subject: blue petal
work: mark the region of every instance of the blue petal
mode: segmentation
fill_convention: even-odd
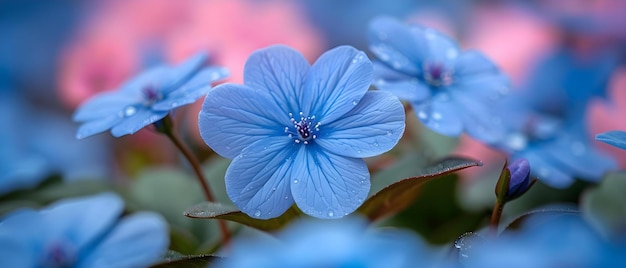
[[[85,138],[105,131],[109,129],[117,124],[124,119],[115,113],[114,114],[99,119],[95,119],[91,121],[82,124],[77,131],[76,138],[79,139]]]
[[[206,53],[201,53],[196,54],[177,66],[168,68],[169,70],[160,77],[158,77],[156,81],[160,81],[160,86],[162,94],[167,94],[172,91],[177,90],[197,73],[205,62],[207,57]]]
[[[321,148],[314,145],[307,145],[301,147],[296,156],[293,166],[291,190],[295,203],[305,213],[316,218],[340,218],[353,212],[361,205],[367,196],[370,188],[370,176],[365,162],[361,159],[345,157],[326,152]]]
[[[123,210],[123,200],[116,195],[109,193],[105,193],[89,197],[63,200],[56,203],[47,209],[41,211],[46,225],[48,229],[47,234],[51,237],[63,237],[71,240],[73,246],[77,248],[82,248],[89,245],[110,229],[120,216]]]
[[[166,222],[159,214],[144,212],[135,214],[126,217],[121,220],[110,233],[77,264],[77,267],[146,267],[160,260],[167,249],[169,244],[168,227]]]
[[[240,154],[241,150],[260,139],[270,136],[288,136],[284,131],[285,127],[293,125],[288,114],[284,114],[270,95],[264,90],[254,90],[244,85],[228,84],[222,84],[210,91],[205,100],[199,115],[199,127],[201,136],[205,142],[209,146],[217,153],[226,158],[233,158]]]
[[[431,97],[431,89],[425,84],[421,82],[415,77],[404,75],[392,70],[378,62],[374,62],[374,71],[376,79],[374,79],[374,84],[378,89],[390,92],[399,98],[411,102],[421,102],[426,100]]]
[[[485,99],[477,98],[459,90],[450,90],[449,92],[451,97],[458,107],[458,115],[463,122],[463,126],[465,130],[471,137],[488,144],[492,144],[503,139],[505,135],[505,128],[493,107],[487,104]]]
[[[17,239],[9,233],[1,234],[0,232],[0,264],[3,267],[38,267],[39,263],[37,263],[38,259],[38,252],[34,252],[33,245],[30,245],[25,241]]]
[[[225,175],[226,190],[231,200],[245,213],[254,218],[265,219],[274,218],[280,216],[293,204],[293,200],[289,184],[292,177],[293,156],[297,145],[289,138],[285,136],[260,140],[245,148],[238,157],[234,158]]]
[[[595,138],[597,140],[622,149],[626,149],[626,132],[622,131],[609,131],[607,132],[601,133],[596,135]]]
[[[446,95],[443,98],[439,95],[448,93],[439,93],[436,99],[431,100],[416,104],[413,104],[413,108],[415,113],[422,123],[431,130],[446,136],[459,136],[463,130],[463,124],[460,117],[460,113],[457,105],[449,100],[450,96]]]
[[[368,89],[371,84],[373,76],[373,66],[371,62],[363,52],[349,46],[341,46],[325,52],[313,65],[308,75],[305,79],[303,96],[301,105],[302,111],[307,116],[316,116],[322,124],[331,122],[342,116],[356,106]]]
[[[122,94],[136,98],[140,101],[143,100],[143,91],[148,87],[152,87],[161,91],[162,93],[165,88],[167,90],[164,85],[171,83],[170,77],[172,73],[172,68],[167,66],[161,65],[162,66],[157,66],[147,70],[132,78],[120,86],[118,92]]]
[[[470,50],[463,53],[458,57],[456,61],[454,70],[456,75],[461,77],[468,76],[476,75],[480,75],[499,72],[498,67],[482,53],[474,50]]]
[[[105,92],[96,95],[81,105],[75,112],[72,119],[79,122],[92,120],[113,115],[117,115],[127,106],[138,103],[140,100],[135,98],[131,95],[118,92]]]
[[[412,26],[414,27],[412,32],[415,38],[420,38],[426,40],[428,53],[424,60],[428,62],[435,62],[443,64],[447,68],[452,68],[455,62],[461,53],[457,43],[449,37],[434,29],[420,26]]]
[[[546,158],[550,158],[553,162],[558,163],[560,167],[568,170],[575,175],[583,179],[596,182],[607,172],[618,167],[617,163],[612,157],[597,150],[586,141],[585,133],[576,133],[573,129],[565,132],[552,142],[545,145],[543,152]]]
[[[303,111],[300,106],[303,88],[302,85],[304,78],[310,68],[309,64],[303,56],[303,55],[291,48],[281,45],[276,45],[256,51],[247,59],[244,69],[244,84],[252,88],[267,90],[274,98],[276,103],[279,103],[284,112],[296,114]]]
[[[152,111],[144,107],[139,107],[135,113],[130,116],[126,117],[118,124],[114,126],[111,130],[111,132],[114,137],[118,137],[129,134],[133,134],[143,128],[165,117],[169,113],[166,111]]]
[[[540,150],[529,149],[519,154],[519,156],[513,157],[517,159],[519,157],[527,159],[529,161],[531,168],[531,173],[539,179],[543,183],[550,186],[555,188],[562,189],[566,188],[571,185],[574,181],[572,175],[559,168],[554,165],[554,163],[544,157],[542,151]]]
[[[152,110],[159,111],[168,111],[178,107],[192,103],[204,96],[210,91],[212,82],[226,78],[229,74],[227,69],[219,67],[205,68],[197,74],[190,80],[176,90],[167,95],[165,99],[151,106]]]
[[[390,93],[382,91],[372,91],[365,94],[357,106],[341,118],[331,123],[321,126],[320,133],[315,141],[319,145],[326,150],[339,155],[358,158],[375,156],[383,153],[393,148],[397,143],[404,132],[405,122],[405,117],[404,108],[400,101]]]
[[[370,24],[368,36],[370,45],[370,50],[382,61],[389,66],[398,71],[410,75],[417,76],[420,72],[425,50],[425,39],[421,36],[416,36],[412,34],[409,27],[392,18],[382,17],[374,19]]]
[[[43,218],[40,213],[29,208],[23,208],[11,212],[3,218],[0,222],[0,236],[10,237],[12,239],[23,242],[31,247],[32,250],[36,250],[43,246],[44,243],[49,236],[49,226],[41,224]]]

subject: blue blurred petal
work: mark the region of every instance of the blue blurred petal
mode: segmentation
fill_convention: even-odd
[[[114,137],[118,137],[129,134],[133,134],[144,127],[149,125],[165,117],[168,113],[168,111],[151,111],[147,109],[143,108],[139,108],[135,113],[131,115],[126,117],[118,124],[112,127],[111,133]]]
[[[426,49],[428,53],[426,53],[423,61],[430,62],[435,62],[443,64],[445,67],[450,68],[454,67],[455,63],[461,52],[456,41],[438,31],[431,28],[424,27],[417,25],[412,25],[412,33],[415,40],[424,40],[427,45]]]
[[[73,116],[73,120],[81,122],[93,120],[120,114],[122,112],[122,108],[134,104],[138,100],[117,92],[105,92],[91,98],[81,105],[76,111]]]
[[[488,144],[497,142],[504,138],[505,134],[505,129],[493,107],[485,104],[484,100],[473,98],[465,93],[457,91],[450,91],[450,95],[456,103],[464,107],[463,112],[459,112],[458,116],[460,117],[468,135],[481,141]]]
[[[178,90],[185,84],[200,70],[201,66],[206,62],[207,56],[203,51],[192,56],[180,64],[174,67],[170,67],[168,71],[164,74],[163,81],[161,85],[163,94],[167,94],[175,90]]]
[[[7,234],[6,235],[0,234],[0,265],[3,267],[25,267],[37,267],[37,263],[36,254],[25,241],[20,240],[13,238]]]
[[[460,113],[455,103],[447,101],[425,101],[419,104],[413,104],[414,111],[420,121],[427,127],[433,131],[446,136],[459,136],[463,130],[463,123],[460,118]]]
[[[85,198],[62,200],[41,211],[43,219],[49,230],[46,234],[55,237],[59,237],[64,236],[72,240],[70,241],[75,247],[80,248],[88,246],[105,233],[116,222],[123,211],[123,202],[121,198],[116,195],[109,193],[105,193]]]
[[[144,212],[134,214],[121,219],[114,229],[89,253],[75,267],[146,267],[158,260],[165,254],[169,244],[168,236],[164,235],[168,232],[168,227],[166,222],[159,214]]]
[[[574,181],[573,175],[563,169],[556,167],[554,163],[544,157],[541,151],[533,150],[527,150],[515,155],[515,160],[519,157],[527,159],[529,162],[531,167],[531,171],[533,175],[538,177],[539,181],[552,187],[562,189],[569,187]]]
[[[381,91],[372,91],[365,94],[357,106],[349,112],[339,119],[329,124],[323,125],[323,130],[316,140],[316,143],[329,152],[349,157],[369,157],[381,154],[391,149],[396,145],[403,133],[405,125],[404,108],[400,102],[396,97],[389,93]]]
[[[328,123],[333,121],[342,116],[358,104],[359,101],[367,91],[372,82],[373,72],[372,62],[367,58],[365,53],[349,46],[340,46],[324,53],[313,65],[304,81],[304,89],[301,104],[302,112],[309,116],[315,115],[323,123]]]
[[[285,136],[283,137],[267,138],[256,142],[245,148],[239,156],[235,157],[228,169],[225,176],[226,190],[232,201],[245,213],[254,218],[265,219],[277,217],[283,214],[293,203],[289,180],[298,174],[291,173],[296,146],[291,139]]]
[[[370,49],[381,61],[397,70],[410,75],[419,75],[421,72],[421,64],[425,55],[424,51],[426,48],[424,40],[421,36],[416,36],[410,32],[411,30],[396,20],[385,17],[375,18],[370,24],[368,36],[370,45]]]
[[[596,140],[600,141],[619,148],[621,149],[625,149],[626,151],[626,132],[622,131],[616,131],[618,130],[614,131],[610,131],[598,134],[595,137]]]
[[[479,51],[474,50],[470,50],[463,53],[458,57],[454,67],[455,75],[462,77],[477,75],[487,74],[492,73],[497,73],[499,70],[497,66],[482,53]]]
[[[302,146],[296,155],[293,167],[294,178],[291,182],[291,189],[294,201],[303,212],[313,217],[329,219],[343,217],[351,213],[361,205],[367,196],[370,188],[369,172],[365,163],[362,159],[344,157],[327,152],[319,148],[309,148]]]
[[[78,129],[76,135],[76,139],[82,139],[105,131],[111,128],[121,122],[124,118],[118,115],[114,114],[113,115],[105,116],[98,120],[94,120],[83,123]]]
[[[307,112],[301,106],[303,93],[303,80],[310,68],[309,64],[306,60],[303,55],[289,47],[281,45],[275,45],[257,51],[250,55],[244,67],[244,84],[252,88],[259,89],[265,89],[275,98],[275,102],[283,103],[286,107],[281,107],[285,113],[292,113]]]
[[[246,147],[267,136],[287,136],[283,128],[294,124],[289,121],[289,115],[284,113],[268,93],[260,90],[255,90],[243,85],[223,84],[210,91],[205,100],[199,116],[199,126],[201,137],[215,152],[227,158],[234,158]]]

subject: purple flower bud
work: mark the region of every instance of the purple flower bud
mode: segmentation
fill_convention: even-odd
[[[530,166],[529,161],[523,158],[520,158],[509,164],[507,168],[510,173],[510,178],[508,190],[506,196],[506,200],[509,201],[517,198],[524,194],[534,183],[536,179],[530,177]]]

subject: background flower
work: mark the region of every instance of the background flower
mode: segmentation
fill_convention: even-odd
[[[169,240],[166,223],[159,215],[145,212],[119,218],[123,210],[123,201],[115,195],[107,193],[89,197],[62,200],[40,211],[25,209],[13,212],[0,221],[0,263],[8,267],[132,267],[145,266],[157,261],[167,248]]]
[[[386,92],[368,92],[372,77],[372,65],[364,53],[348,46],[338,47],[324,53],[311,67],[300,53],[283,46],[273,46],[253,53],[245,64],[245,85],[223,84],[211,91],[206,98],[200,116],[199,125],[203,139],[217,153],[233,160],[225,175],[226,187],[228,195],[241,210],[252,217],[265,219],[279,216],[295,202],[304,213],[321,218],[340,218],[352,212],[363,203],[369,191],[369,173],[362,157],[370,157],[386,152],[395,146],[404,131],[404,111],[398,99]]]

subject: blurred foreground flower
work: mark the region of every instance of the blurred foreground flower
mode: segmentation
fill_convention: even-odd
[[[173,109],[192,103],[207,93],[210,88],[210,83],[226,77],[228,73],[226,69],[213,67],[201,69],[206,58],[205,54],[198,54],[176,67],[166,66],[158,66],[143,73],[121,86],[119,90],[114,92],[106,92],[96,95],[78,108],[74,115],[74,121],[84,122],[77,132],[77,138],[81,139],[110,129],[113,136],[117,137],[134,133],[142,128],[163,118]]]
[[[352,212],[361,205],[367,196],[370,188],[369,172],[365,162],[361,158],[379,155],[394,147],[404,132],[404,112],[400,101],[390,93],[379,91],[368,91],[372,77],[372,64],[364,53],[348,46],[338,47],[325,53],[311,66],[299,52],[284,46],[273,46],[256,52],[249,57],[244,70],[244,85],[223,84],[208,93],[200,113],[199,123],[202,139],[216,152],[224,157],[233,159],[225,175],[227,193],[233,202],[245,213],[255,218],[267,219],[279,216],[295,203],[306,214],[320,218],[340,218]]]
[[[601,141],[616,147],[626,150],[626,132],[622,131],[609,131],[607,132],[598,134],[595,138],[596,140]]]
[[[62,200],[40,211],[24,209],[13,212],[0,221],[0,263],[2,267],[139,267],[146,266],[158,260],[166,251],[169,244],[167,224],[158,214],[143,212],[120,218],[123,211],[123,201],[114,194],[107,193],[89,197]]]
[[[398,229],[367,230],[366,222],[355,218],[347,218],[336,221],[301,221],[295,223],[277,235],[278,241],[270,239],[240,240],[234,242],[231,255],[224,258],[217,266],[222,267],[257,267],[261,268],[278,267],[359,267],[367,268],[382,267],[429,267],[433,262],[432,253],[420,239],[412,233]]]
[[[457,136],[464,131],[474,138],[487,143],[495,142],[502,137],[502,127],[489,108],[488,102],[492,102],[508,92],[508,79],[492,62],[479,52],[475,51],[463,52],[453,40],[434,30],[416,25],[408,26],[389,18],[377,18],[370,24],[370,49],[381,61],[376,67],[376,79],[374,83],[379,89],[388,91],[411,103],[418,118],[430,129],[444,135]]]

